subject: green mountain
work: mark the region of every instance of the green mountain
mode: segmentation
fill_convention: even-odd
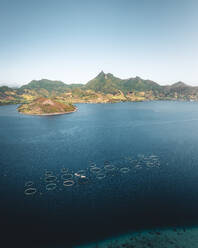
[[[43,79],[41,80],[34,80],[27,84],[21,87],[20,90],[28,89],[33,90],[37,90],[44,89],[50,92],[56,89],[57,91],[65,89],[67,89],[67,87],[63,82],[59,81],[52,81],[47,79]]]
[[[181,87],[179,88],[191,87],[189,86],[183,82],[180,81],[171,85],[171,88],[176,88]]]
[[[168,97],[176,99],[191,100],[197,100],[198,98],[198,87],[196,86],[190,86],[182,82],[178,82],[168,86],[162,86],[163,90],[163,92],[164,96],[168,96]]]
[[[136,78],[131,78],[124,80],[123,80],[118,84],[118,88],[126,94],[127,92],[136,91],[148,91],[152,90],[159,91],[161,90],[161,86],[158,84],[152,81],[148,80],[141,79],[140,77],[134,77]]]
[[[150,80],[145,80],[139,77],[124,79],[119,78],[110,73],[105,73],[102,71],[93,79],[86,84],[66,84],[61,81],[54,81],[46,79],[38,80],[34,80],[27,84],[17,89],[12,88],[5,86],[0,87],[0,104],[23,103],[31,102],[40,97],[45,97],[53,99],[63,103],[90,102],[104,102],[135,101],[158,100],[194,100],[198,101],[198,87],[189,86],[181,81],[171,85],[162,86],[155,82]]]
[[[115,94],[119,92],[117,86],[122,80],[118,78],[115,77],[111,74],[110,73],[106,74],[102,71],[93,79],[86,84],[84,88],[87,89],[92,90],[96,92],[101,92],[107,94]]]
[[[46,79],[41,79],[43,80],[34,80],[29,83],[28,84],[23,86],[19,88],[19,92],[23,92],[25,90],[33,90],[37,92],[38,93],[43,93],[40,91],[45,90],[42,92],[46,92],[47,94],[56,93],[61,93],[65,91],[72,90],[72,89],[82,87],[82,85],[80,84],[71,84],[71,85],[63,83],[62,81],[54,81]]]
[[[7,91],[9,91],[13,89],[7,86],[1,86],[0,88],[0,92],[3,93]]]
[[[1,86],[0,89],[0,105],[5,104],[18,103],[19,101],[19,99],[18,94],[16,89],[11,88],[7,86]]]
[[[123,80],[114,76],[114,75],[110,73],[106,74],[102,71],[99,75],[90,81],[84,86],[86,87],[84,88],[93,90],[97,92],[101,92],[107,94],[107,93],[111,94],[115,94],[121,91],[125,94],[132,91],[147,91],[151,90],[160,91],[162,90],[162,87],[158,84],[150,80],[144,80],[139,77],[131,78]]]

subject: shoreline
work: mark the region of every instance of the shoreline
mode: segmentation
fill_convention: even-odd
[[[90,248],[101,247],[106,248],[113,247],[111,248],[122,247],[135,247],[139,248],[154,247],[165,247],[169,248],[176,247],[180,247],[197,248],[198,238],[198,226],[171,226],[173,227],[156,228],[148,229],[137,231],[132,231],[121,234],[116,235],[105,239],[87,243],[76,245],[75,244],[74,248]]]
[[[79,108],[75,107],[75,110],[66,112],[59,112],[53,113],[39,114],[35,114],[22,112],[18,111],[18,113],[27,115],[38,116],[47,116],[60,115],[69,114],[77,111],[78,109]]]
[[[79,102],[77,101],[71,104],[107,104],[124,103],[130,103],[147,102],[193,102],[198,103],[198,100],[184,100],[176,99],[178,100],[174,99],[160,99],[156,100],[149,100],[133,101],[125,101],[109,102]],[[0,104],[0,107],[4,106],[15,105],[21,105],[21,103],[7,103],[5,104]],[[77,111],[76,110],[72,111],[63,113],[60,113],[61,114],[71,113]],[[51,114],[32,114],[33,115],[53,115]],[[56,113],[55,115],[59,115],[59,113]],[[32,115],[30,114],[28,114],[28,115]],[[20,113],[22,113],[21,111]]]
[[[198,100],[191,100],[175,99],[154,99],[152,100],[146,99],[142,100],[130,101],[129,100],[119,101],[106,102],[106,101],[77,101],[72,102],[72,104],[82,104],[80,103],[87,104],[110,104],[119,103],[123,103],[128,102],[126,103],[133,102],[131,103],[142,102],[146,102],[161,101],[170,102],[168,101],[177,102],[198,102]],[[28,103],[15,103],[9,102],[11,103],[0,103],[0,106],[13,105],[17,105],[26,104]]]

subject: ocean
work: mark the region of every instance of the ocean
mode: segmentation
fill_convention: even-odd
[[[51,116],[30,116],[17,113],[17,105],[0,106],[0,188],[1,202],[0,206],[2,234],[2,241],[9,247],[12,242],[18,247],[68,247],[85,246],[94,243],[96,248],[99,242],[131,232],[138,233],[145,230],[183,228],[191,227],[198,225],[198,102],[163,101],[105,104],[77,104],[78,111],[70,114]]]

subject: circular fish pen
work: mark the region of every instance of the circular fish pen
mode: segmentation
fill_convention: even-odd
[[[96,167],[91,167],[90,170],[92,173],[97,174],[101,172],[101,168],[94,166]]]
[[[61,175],[62,180],[65,180],[63,181],[67,180],[71,180],[73,178],[73,174],[68,173],[66,174]]]
[[[45,178],[45,182],[48,183],[52,183],[56,181],[57,179],[57,177],[55,176],[48,176]]]
[[[90,162],[90,167],[95,167],[96,165],[96,163],[94,162]]]
[[[120,169],[120,172],[124,174],[128,173],[130,170],[128,167],[124,167]]]
[[[72,180],[66,180],[63,182],[63,186],[68,187],[70,187],[74,185],[76,183]]]
[[[53,172],[51,171],[45,171],[45,176],[50,177],[48,176],[53,176]]]
[[[92,164],[89,168],[90,171],[92,168],[96,168],[97,166],[96,165],[92,166]]]
[[[48,191],[55,190],[57,186],[55,183],[51,183],[46,185],[46,190]]]
[[[32,187],[34,184],[34,182],[32,181],[28,181],[25,183],[25,187]]]
[[[108,160],[104,161],[104,165],[110,165],[110,161],[106,161]]]
[[[67,173],[68,171],[68,169],[66,168],[62,168],[61,171],[61,173]]]
[[[137,169],[142,169],[142,165],[140,164],[136,164],[135,167]]]
[[[106,174],[102,173],[98,173],[96,176],[97,179],[100,180],[104,179],[106,176]]]
[[[24,191],[25,195],[29,195],[27,196],[34,195],[37,191],[37,189],[35,188],[29,188]]]
[[[112,165],[108,164],[110,165],[105,165],[104,168],[106,171],[110,171],[111,172],[116,170],[116,167],[113,165]]]

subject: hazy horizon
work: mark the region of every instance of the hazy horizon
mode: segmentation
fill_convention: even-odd
[[[20,86],[34,80],[45,78],[52,80],[60,80],[68,84],[75,83],[86,83],[93,78],[102,70],[123,79],[138,76],[144,79],[149,79],[162,85],[171,84],[181,81],[191,85],[198,85],[198,75],[196,71],[198,64],[198,33],[197,29],[198,19],[198,1],[194,0],[187,1],[183,0],[163,1],[152,0],[148,1],[126,0],[93,1],[89,0],[82,1],[78,0],[60,0],[54,1],[48,0],[36,1],[21,0],[17,1],[7,0],[0,0],[0,30],[1,34],[0,45],[0,85]]]

